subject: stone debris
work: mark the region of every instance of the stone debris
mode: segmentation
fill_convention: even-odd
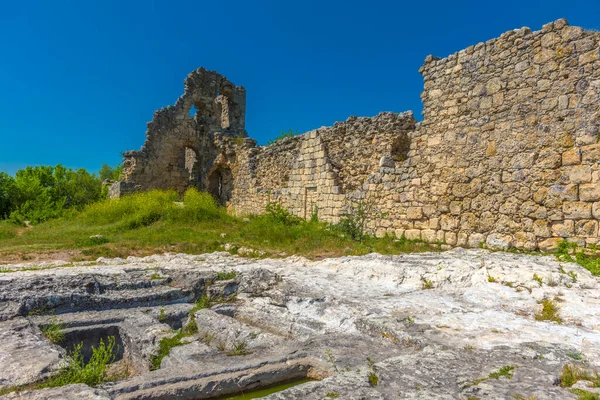
[[[569,399],[577,396],[556,384],[564,365],[570,363],[600,369],[600,281],[576,264],[557,261],[554,257],[523,255],[476,249],[456,249],[445,252],[384,256],[376,254],[312,261],[296,256],[280,259],[247,259],[225,253],[197,255],[169,254],[121,259],[99,258],[96,263],[75,263],[36,270],[32,264],[8,265],[14,272],[0,273],[0,389],[35,382],[55,373],[66,356],[66,348],[82,340],[85,350],[112,334],[122,346],[116,362],[128,365],[131,376],[90,389],[82,385],[9,394],[5,398],[39,399],[44,398],[137,399],[214,398],[290,380],[312,378],[317,380],[266,397],[272,399],[323,399],[329,393],[352,399],[428,398],[506,398]],[[162,359],[159,369],[150,371],[152,357],[157,354],[160,340],[193,323],[198,327]],[[44,338],[40,328],[57,318],[66,325],[64,348]],[[556,303],[561,323],[536,319],[544,300]],[[192,308],[194,302],[210,297],[207,308]],[[373,387],[367,378],[373,370],[379,383]]]

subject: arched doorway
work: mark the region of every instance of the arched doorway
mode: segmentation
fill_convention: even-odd
[[[211,173],[208,178],[208,190],[221,205],[225,205],[230,200],[233,187],[233,177],[230,167],[220,166]]]

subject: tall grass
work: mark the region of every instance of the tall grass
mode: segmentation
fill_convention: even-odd
[[[135,229],[143,226],[147,226],[165,217],[174,210],[176,206],[174,202],[178,200],[177,192],[173,191],[164,191],[155,190],[128,196],[118,199],[112,199],[106,200],[93,204],[86,208],[80,217],[83,221],[89,224],[107,225],[118,222],[122,228],[129,229]]]
[[[130,195],[119,199],[102,201],[88,206],[82,211],[37,225],[16,238],[9,230],[6,239],[0,238],[0,261],[6,256],[16,257],[32,253],[68,249],[81,249],[77,259],[94,259],[101,256],[110,257],[125,257],[129,255],[145,255],[160,252],[183,252],[197,254],[221,250],[226,243],[234,250],[243,246],[264,252],[264,256],[283,254],[298,254],[313,258],[330,257],[344,255],[358,255],[374,252],[385,254],[395,254],[404,252],[434,250],[438,247],[392,237],[378,239],[367,235],[358,241],[339,227],[314,220],[306,221],[293,215],[276,204],[270,204],[265,214],[251,217],[246,220],[229,215],[224,208],[219,206],[210,194],[191,189],[183,195],[183,204],[177,203],[180,199],[176,192],[158,190]],[[102,240],[89,240],[91,235],[102,235]]]
[[[10,239],[16,237],[17,235],[17,229],[14,224],[10,224],[6,222],[0,222],[0,240]]]

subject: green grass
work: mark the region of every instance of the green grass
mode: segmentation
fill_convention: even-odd
[[[4,240],[11,239],[17,237],[17,229],[18,229],[15,225],[7,223],[8,222],[0,222],[0,240]]]
[[[233,347],[231,351],[230,351],[225,355],[230,356],[234,356],[247,355],[252,353],[251,351],[247,349],[247,343],[244,341],[240,341],[242,342],[233,343]]]
[[[564,240],[559,243],[556,253],[557,258],[562,261],[575,262],[592,273],[595,276],[600,276],[600,257],[595,254],[586,254],[582,249],[578,249],[577,244]],[[575,277],[571,276],[576,282],[576,274]]]
[[[42,332],[51,342],[55,344],[59,344],[63,342],[65,338],[64,330],[66,326],[63,322],[54,317],[52,317],[48,324],[41,326],[40,328]]]
[[[535,320],[540,321],[553,321],[559,324],[562,323],[562,319],[559,314],[560,308],[556,301],[547,299],[541,301],[542,306],[542,310],[534,316]]]
[[[491,372],[487,377],[479,378],[470,383],[467,384],[467,387],[474,386],[489,379],[498,379],[502,377],[506,377],[508,379],[512,379],[515,366],[506,365],[502,367],[496,371]]]
[[[183,327],[175,332],[175,334],[171,337],[160,339],[158,350],[156,354],[151,355],[150,360],[150,370],[155,370],[160,369],[163,358],[169,355],[172,348],[186,344],[181,340],[184,338],[198,333],[198,327],[192,311],[190,311],[190,317],[188,323]]]
[[[600,388],[600,374],[596,371],[591,372],[580,367],[570,364],[566,364],[563,368],[560,378],[560,387],[569,387],[573,386],[576,382],[580,380],[584,380],[592,382],[596,388]]]
[[[0,260],[18,257],[27,257],[63,250],[79,250],[80,254],[76,256],[75,261],[95,259],[99,257],[126,257],[130,255],[141,256],[166,252],[183,252],[191,255],[223,250],[223,244],[228,243],[237,248],[244,246],[264,252],[264,257],[275,256],[284,252],[289,255],[298,254],[312,259],[348,255],[362,255],[370,253],[393,254],[439,250],[439,246],[426,244],[418,241],[388,237],[381,238],[367,237],[360,241],[356,241],[329,224],[316,221],[305,221],[294,218],[283,218],[276,208],[272,212],[249,218],[249,222],[227,214],[225,209],[218,206],[210,195],[192,189],[187,191],[183,199],[184,207],[179,207],[172,202],[180,200],[175,192],[153,191],[127,196],[117,200],[106,200],[90,205],[80,212],[72,212],[63,217],[42,223],[24,231],[21,236],[0,233],[0,256]],[[91,244],[88,237],[101,234],[108,242]],[[1,232],[11,232],[17,228],[1,223]]]
[[[216,276],[215,280],[218,281],[228,280],[233,279],[237,276],[237,272],[235,271],[231,271],[229,272],[220,272],[216,274]]]

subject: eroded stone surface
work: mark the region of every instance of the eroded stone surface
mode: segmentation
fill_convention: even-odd
[[[588,367],[600,367],[600,297],[598,279],[579,266],[547,257],[457,249],[445,252],[390,256],[345,257],[314,262],[299,258],[253,260],[222,253],[199,255],[166,254],[142,258],[101,259],[94,265],[78,265],[0,274],[3,317],[0,328],[2,354],[13,361],[0,363],[3,387],[37,381],[59,367],[64,351],[43,338],[37,327],[50,321],[52,315],[25,315],[34,303],[76,330],[95,329],[100,326],[116,326],[125,348],[124,358],[130,363],[132,377],[102,386],[110,398],[127,399],[180,398],[200,399],[246,391],[266,384],[309,376],[322,379],[269,396],[278,399],[322,399],[328,393],[339,393],[341,398],[365,399],[412,398],[510,398],[514,395],[534,396],[538,399],[574,398],[571,393],[555,384],[563,366],[579,353]],[[163,359],[159,370],[150,371],[150,358],[157,352],[158,342],[189,322],[197,324],[198,332],[187,337]],[[557,301],[563,324],[534,320],[543,298]],[[191,299],[209,294],[214,299],[235,295],[235,300],[196,311],[190,320]],[[505,366],[514,366],[513,378],[487,379],[476,382]],[[375,388],[368,383],[369,366],[367,356],[374,361],[379,382]],[[238,272],[232,280],[216,281],[217,272]],[[55,292],[63,286],[72,292],[70,300],[66,290],[58,298]],[[23,398],[37,398],[39,392],[22,393]],[[12,269],[25,269],[32,266],[16,265]],[[37,357],[22,357],[23,352]],[[71,396],[65,387],[64,398]]]

